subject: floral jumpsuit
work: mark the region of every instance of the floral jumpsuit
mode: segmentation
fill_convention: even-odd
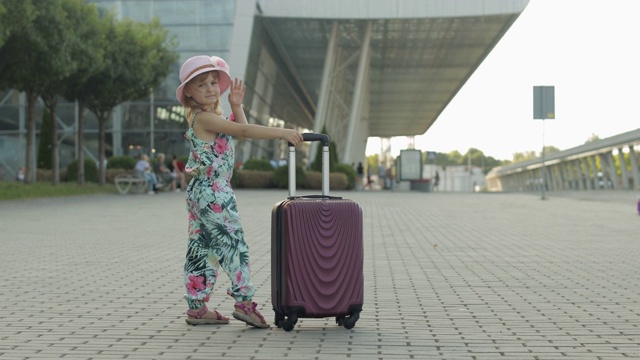
[[[186,206],[188,213],[188,247],[184,269],[184,280],[186,288],[185,298],[190,309],[201,308],[209,299],[220,268],[230,277],[232,285],[227,289],[227,293],[237,301],[251,300],[255,290],[250,278],[249,250],[244,238],[235,196],[230,185],[234,164],[234,137],[221,133],[214,142],[208,143],[197,138],[192,129],[197,113],[193,117],[191,126],[185,135],[190,140],[191,150],[188,162],[185,169],[193,178],[188,185],[186,193]]]

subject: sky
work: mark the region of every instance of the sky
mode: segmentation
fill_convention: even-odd
[[[514,152],[540,151],[543,144],[564,150],[584,144],[594,133],[601,139],[640,128],[640,52],[638,46],[640,31],[640,0],[531,0],[522,13],[426,133],[415,137],[415,148],[425,151],[449,152],[457,150],[464,154],[471,147],[499,160],[512,160]],[[555,86],[555,120],[533,120],[533,86]],[[391,154],[396,157],[407,146],[407,137],[391,138]],[[380,138],[368,138],[367,156],[380,152]]]

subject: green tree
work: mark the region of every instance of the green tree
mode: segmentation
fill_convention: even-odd
[[[585,142],[585,144],[593,142],[600,140],[599,136],[594,133],[592,133],[592,134]]]
[[[11,24],[8,17],[8,11],[4,3],[10,0],[0,0],[0,47],[2,47],[7,39],[10,32],[11,31],[8,25]]]
[[[10,87],[25,92],[27,101],[27,135],[26,148],[25,183],[30,183],[34,178],[35,172],[33,166],[33,147],[35,139],[35,110],[36,100],[52,82],[61,81],[61,76],[58,70],[64,63],[70,61],[66,52],[56,47],[64,43],[65,32],[58,31],[60,26],[61,8],[59,1],[38,1],[36,7],[33,0],[27,0],[17,1],[5,0],[2,4],[6,11],[7,26],[10,30],[4,44],[0,49],[0,88]]]
[[[498,160],[493,157],[489,156],[485,158],[484,163],[484,169],[483,169],[485,174],[489,173],[493,168],[500,166],[506,165],[505,161]]]
[[[554,146],[544,146],[544,148],[543,148],[546,155],[547,155],[559,152],[561,151],[560,149]]]
[[[103,58],[107,40],[107,33],[108,27],[115,22],[115,14],[111,12],[103,13],[101,17],[95,4],[87,4],[83,6],[73,7],[69,13],[69,21],[74,24],[76,45],[74,46],[75,58],[77,64],[76,71],[66,79],[62,95],[69,101],[78,101],[77,149],[77,182],[80,186],[85,183],[84,138],[84,115],[89,94],[97,85],[88,81],[92,76],[105,67]]]
[[[65,54],[65,58],[61,61],[52,65],[49,70],[48,77],[52,79],[44,87],[41,97],[49,111],[52,120],[51,127],[51,146],[50,153],[53,172],[52,182],[54,186],[60,182],[59,167],[59,160],[56,112],[59,96],[64,93],[69,81],[77,71],[80,59],[84,57],[85,48],[82,43],[83,39],[78,36],[78,29],[85,27],[83,17],[91,7],[82,0],[56,0],[60,6],[58,14],[50,18],[49,31],[55,31],[59,35],[51,39],[50,47],[56,51]]]
[[[455,151],[452,151],[447,154],[448,164],[445,165],[460,165],[464,164],[465,157],[457,150],[453,150]]]
[[[537,158],[537,155],[535,151],[527,151],[525,152],[517,152],[513,153],[513,163],[516,163],[531,160]]]
[[[168,32],[164,29],[157,18],[146,24],[140,23],[127,19],[118,22],[114,22],[107,28],[107,38],[110,40],[106,43],[104,55],[105,66],[87,79],[88,83],[100,85],[91,88],[86,100],[87,107],[97,116],[99,125],[99,184],[104,186],[106,174],[104,163],[105,158],[105,136],[106,121],[115,107],[123,102],[138,99],[146,96],[168,75],[172,65],[177,59],[177,53],[173,50],[175,43],[167,37]]]
[[[366,166],[364,170],[365,172],[365,177],[369,171],[372,175],[375,174],[379,163],[380,163],[380,158],[379,154],[376,153],[376,154],[368,156],[367,159]]]

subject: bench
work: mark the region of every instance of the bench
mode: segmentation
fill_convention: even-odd
[[[121,194],[127,194],[131,191],[135,193],[142,193],[147,191],[147,180],[144,178],[138,177],[131,174],[121,174],[116,176],[115,183],[116,187]]]

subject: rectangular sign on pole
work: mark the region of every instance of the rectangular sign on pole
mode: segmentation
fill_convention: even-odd
[[[412,180],[418,180],[422,179],[422,151],[415,149],[409,149],[400,151],[399,170],[399,177],[401,181]]]
[[[555,119],[555,105],[554,86],[534,86],[533,91],[533,100],[534,105],[533,110],[533,119]]]

